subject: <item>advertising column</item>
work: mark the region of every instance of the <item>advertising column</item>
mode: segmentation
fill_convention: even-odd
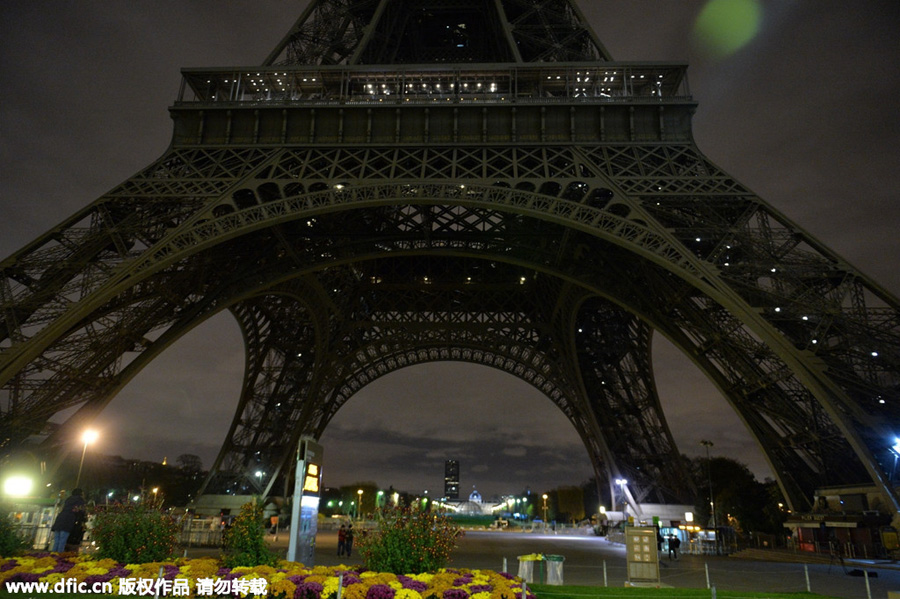
[[[287,557],[288,561],[297,561],[310,568],[314,565],[315,545],[320,494],[321,472],[323,447],[310,438],[302,438],[298,447],[291,517],[291,530]]]

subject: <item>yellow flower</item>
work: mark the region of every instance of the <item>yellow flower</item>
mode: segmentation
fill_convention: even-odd
[[[281,579],[276,581],[270,581],[268,588],[269,594],[277,596],[280,593],[284,593],[285,596],[292,598],[296,591],[296,585],[288,579]]]
[[[41,581],[47,583],[51,586],[65,578],[65,574],[57,572],[56,573],[50,574],[46,576],[41,578]]]
[[[342,599],[365,599],[368,588],[365,584],[353,584],[344,588],[342,595]]]
[[[401,589],[396,592],[394,599],[422,599],[422,595],[418,592],[414,590],[410,589]]]
[[[472,595],[470,595],[470,599],[491,599],[491,594],[490,592],[482,591],[484,592],[479,592]]]

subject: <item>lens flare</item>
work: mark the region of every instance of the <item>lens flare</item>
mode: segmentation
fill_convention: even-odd
[[[726,58],[748,44],[757,35],[762,20],[763,12],[759,0],[710,0],[703,9],[697,19],[693,33],[693,41],[701,52],[715,59]]]

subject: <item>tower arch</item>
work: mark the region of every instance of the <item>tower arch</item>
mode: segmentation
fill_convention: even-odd
[[[386,14],[416,3],[382,0],[352,12],[340,1],[315,1],[262,69],[185,69],[183,89],[171,110],[176,132],[165,156],[0,264],[0,383],[4,388],[3,429],[8,447],[45,431],[50,415],[82,404],[82,417],[101,406],[137,368],[200,318],[229,307],[237,314],[249,342],[244,408],[256,410],[235,446],[284,456],[287,433],[268,430],[276,381],[293,389],[336,390],[344,379],[321,364],[347,364],[376,328],[364,318],[393,303],[439,331],[443,323],[420,297],[457,303],[468,317],[479,317],[478,300],[535,321],[528,342],[552,362],[591,422],[584,425],[591,442],[623,469],[675,450],[646,443],[640,455],[624,451],[601,407],[616,402],[638,412],[655,397],[647,358],[650,328],[668,337],[715,381],[764,448],[790,503],[800,506],[821,481],[878,483],[897,502],[885,475],[885,439],[898,419],[898,300],[708,160],[693,143],[689,122],[694,108],[681,65],[612,62],[569,0],[552,1],[553,19],[543,21],[517,2],[467,3],[465,9],[490,11],[485,22],[506,46],[473,48],[469,62],[375,64],[386,39],[409,57],[405,34],[384,29]],[[309,325],[274,338],[271,315],[280,312]],[[271,293],[292,280],[302,287],[302,301],[285,302],[291,293]],[[617,360],[627,360],[613,392],[603,389]],[[647,422],[637,417],[627,426],[634,437],[648,441]],[[602,69],[612,69],[613,82],[586,82]],[[611,352],[606,336],[622,341],[631,354]],[[506,336],[480,337],[493,352]],[[662,476],[648,476],[647,488],[666,488]],[[293,416],[308,421],[315,409],[304,407]],[[522,38],[523,26],[547,35]],[[446,297],[427,294],[441,281]],[[474,60],[486,54],[505,66]],[[604,333],[575,336],[576,327]],[[538,39],[567,41],[542,46]],[[538,299],[514,292],[520,286]]]

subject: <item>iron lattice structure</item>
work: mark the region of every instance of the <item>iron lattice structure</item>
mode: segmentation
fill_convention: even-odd
[[[583,440],[599,478],[628,477],[631,502],[684,500],[692,494],[658,401],[650,357],[653,332],[667,336],[712,380],[758,441],[793,509],[804,509],[816,486],[875,482],[898,504],[887,478],[888,450],[900,418],[900,312],[898,300],[705,158],[693,141],[685,65],[613,62],[571,0],[319,0],[313,2],[261,67],[187,69],[172,113],[174,140],[161,158],[0,264],[2,439],[8,450],[41,436],[47,448],[57,447],[100,411],[136,373],[194,325],[224,309],[239,321],[246,344],[246,370],[238,409],[205,489],[207,493],[269,493],[302,434],[318,437],[344,402],[370,381],[407,365],[440,360],[468,361],[505,370],[539,388],[565,413]],[[47,425],[53,415],[72,408],[75,412],[60,428]]]

